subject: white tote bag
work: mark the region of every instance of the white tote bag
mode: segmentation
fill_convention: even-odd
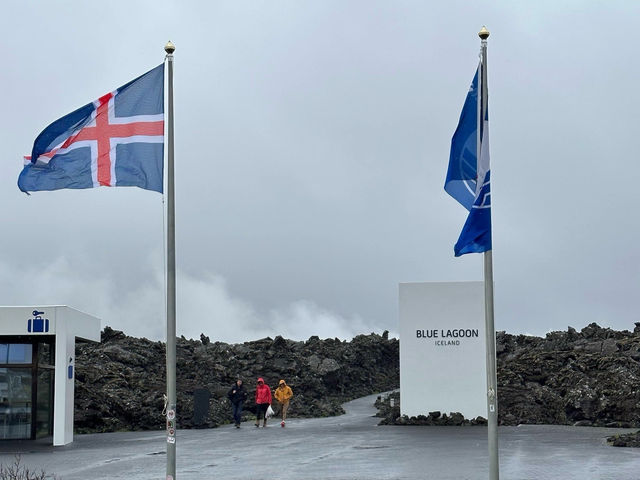
[[[271,406],[272,405],[269,405],[267,410],[265,414],[265,418],[269,418],[274,415],[274,411]]]

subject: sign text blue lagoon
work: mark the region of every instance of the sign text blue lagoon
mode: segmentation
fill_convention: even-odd
[[[439,329],[420,330],[416,330],[416,338],[472,338],[479,337],[479,329],[449,329],[445,330],[443,329],[437,330]]]

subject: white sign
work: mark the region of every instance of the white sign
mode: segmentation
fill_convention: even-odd
[[[486,387],[486,373],[484,307],[484,282],[456,282],[452,283],[400,283],[399,305],[400,321],[400,398],[401,414],[409,416],[426,415],[433,410],[444,413],[461,412],[467,420],[480,416],[487,418]]]

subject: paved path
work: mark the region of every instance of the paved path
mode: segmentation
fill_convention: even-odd
[[[230,425],[215,429],[179,431],[177,480],[214,479],[242,479],[359,480],[380,479],[409,480],[472,480],[488,478],[487,455],[487,430],[483,427],[412,427],[376,426],[378,419],[373,417],[375,395],[346,404],[347,415],[322,419],[291,419],[283,429],[275,422],[264,430],[246,422],[239,430]],[[629,430],[598,428],[550,426],[499,427],[501,479],[518,480],[536,479],[589,480],[593,479],[640,480],[640,449],[614,448],[606,445],[604,439],[608,435]],[[164,432],[119,433],[76,435],[74,444],[55,448],[28,442],[0,442],[0,462],[13,461],[15,451],[21,453],[22,461],[26,466],[41,468],[63,480],[114,479],[165,479],[166,460]]]

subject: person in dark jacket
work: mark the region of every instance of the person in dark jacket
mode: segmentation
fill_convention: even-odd
[[[263,378],[258,378],[256,390],[255,394],[256,410],[256,422],[255,426],[258,427],[260,426],[260,420],[263,420],[263,427],[267,427],[267,419],[265,415],[268,408],[272,402],[271,390],[269,386],[265,384]]]
[[[244,388],[242,380],[238,379],[234,385],[229,391],[227,395],[231,403],[232,407],[232,413],[236,428],[240,428],[241,419],[243,404],[247,397],[247,393]]]

